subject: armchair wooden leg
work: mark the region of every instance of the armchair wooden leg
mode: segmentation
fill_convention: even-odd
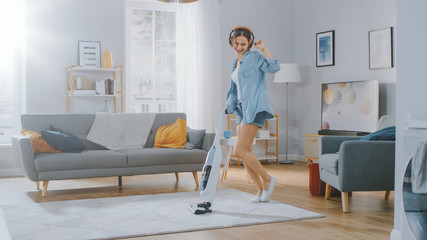
[[[388,200],[390,195],[390,192],[392,191],[386,191],[385,194],[385,200]]]
[[[330,199],[331,192],[332,188],[333,187],[328,184],[326,184],[325,194],[325,198],[326,200]]]
[[[45,198],[47,193],[48,183],[50,181],[43,181],[43,184],[42,197]]]
[[[196,186],[199,186],[198,175],[197,176],[197,171],[193,172],[192,172],[194,180],[195,180]]]
[[[344,214],[345,213],[349,212],[348,200],[349,192],[341,192],[342,202],[342,206]]]
[[[175,173],[176,181],[179,181],[179,173],[177,172]]]
[[[40,190],[40,185],[39,181],[36,181],[36,184],[37,190]]]

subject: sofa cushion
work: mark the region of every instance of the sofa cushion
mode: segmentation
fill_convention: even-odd
[[[85,146],[82,140],[81,140],[75,136],[70,134],[66,134],[59,131],[42,130],[41,133],[43,137],[46,141],[49,144],[56,150],[63,152],[79,153],[86,148],[85,147]]]
[[[191,149],[193,150],[170,148],[145,148],[141,149],[132,149],[120,150],[118,151],[127,155],[129,167],[140,166],[154,166],[158,165],[179,164],[197,164],[204,163],[207,153],[206,151],[199,149]]]
[[[182,118],[178,118],[175,122],[165,126],[159,127],[156,133],[155,140],[155,142],[153,148],[178,148],[183,149],[185,145],[186,141],[186,121],[181,119]]]
[[[40,153],[35,155],[35,167],[38,172],[65,170],[89,169],[112,168],[123,167],[127,167],[127,159],[125,154],[118,152],[107,150],[86,150],[80,153]]]
[[[187,127],[186,131],[186,135],[187,141],[185,145],[185,149],[192,149],[194,148],[201,149],[204,137],[206,130],[204,129],[200,130],[192,129],[188,127]]]
[[[331,154],[324,154],[320,156],[319,161],[319,167],[320,167],[329,172],[333,174],[338,175],[338,165],[339,155],[338,153],[335,153]]]
[[[32,145],[33,153],[40,152],[48,152],[46,153],[60,152],[56,150],[45,141],[40,133],[35,132],[30,130],[21,130],[21,134],[30,138]]]

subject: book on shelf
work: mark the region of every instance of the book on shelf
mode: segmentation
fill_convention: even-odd
[[[114,93],[114,81],[110,79],[105,79],[107,80],[100,80],[96,82],[96,93],[98,94],[113,95]]]
[[[73,95],[96,95],[96,91],[94,90],[73,90]]]

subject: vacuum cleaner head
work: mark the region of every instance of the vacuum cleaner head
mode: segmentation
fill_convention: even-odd
[[[209,202],[206,202],[202,203],[190,203],[189,206],[190,211],[197,215],[202,214],[210,213],[213,211],[209,208],[211,207],[211,203]]]

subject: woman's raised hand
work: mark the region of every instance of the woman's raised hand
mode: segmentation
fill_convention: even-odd
[[[256,47],[256,48],[261,50],[264,46],[265,48],[264,42],[261,40],[259,40],[254,43],[254,47]]]

